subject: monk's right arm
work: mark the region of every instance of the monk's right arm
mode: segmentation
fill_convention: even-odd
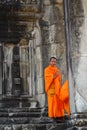
[[[56,79],[60,74],[59,70],[57,70],[53,76],[53,79]]]

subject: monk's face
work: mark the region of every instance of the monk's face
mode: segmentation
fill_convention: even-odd
[[[52,66],[55,66],[57,61],[56,59],[52,58],[50,62],[51,67]]]

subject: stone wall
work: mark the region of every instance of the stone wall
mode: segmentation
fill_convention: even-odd
[[[68,21],[69,33],[67,37],[69,37],[69,46],[66,46],[65,27],[66,26],[65,22],[64,13],[66,18],[66,12],[64,12],[64,5],[63,0],[12,0],[1,0],[0,3],[0,109],[0,125],[0,129],[7,130],[22,130],[29,129],[33,130],[46,129],[54,129],[52,122],[47,119],[47,105],[45,93],[44,88],[44,68],[49,64],[49,60],[51,56],[55,56],[58,60],[58,64],[57,65],[60,70],[62,74],[62,84],[67,78],[67,72],[69,75],[69,82],[70,102],[71,114],[72,114],[71,119],[68,123],[61,125],[57,125],[57,129],[63,129],[69,125],[72,127],[71,125],[75,126],[79,123],[81,126],[80,117],[82,120],[82,115],[74,115],[73,113],[82,112],[87,111],[87,97],[86,95],[87,91],[86,87],[87,81],[86,79],[87,73],[86,65],[87,67],[87,45],[86,41],[87,34],[86,30],[87,26],[87,0],[64,0],[70,2],[68,10],[70,13],[68,17]],[[42,115],[44,117],[45,114],[45,119],[41,120]],[[69,61],[70,68],[67,69],[68,65]],[[66,55],[69,50],[69,57]],[[40,124],[47,123],[41,126]],[[78,119],[76,123],[76,116]],[[86,117],[87,114],[83,116]],[[81,123],[84,125],[84,122]]]
[[[1,28],[0,33],[0,39],[3,56],[2,61],[0,68],[0,72],[3,65],[3,69],[0,80],[1,97],[6,96],[26,96],[24,97],[28,96],[38,101],[39,107],[43,107],[46,105],[46,101],[44,87],[44,74],[43,76],[44,69],[48,64],[49,66],[49,60],[51,56],[55,56],[58,60],[58,64],[57,65],[60,70],[62,74],[62,84],[67,78],[66,56],[65,31],[64,24],[64,20],[63,0],[53,0],[55,1],[48,0],[39,1],[41,0],[35,0],[21,1],[23,0],[15,1],[11,1],[5,0],[2,2],[1,0],[0,15],[1,15],[0,20],[1,18],[0,25]],[[14,57],[19,57],[15,63]],[[18,48],[18,54],[15,53],[17,53],[15,48]],[[19,73],[19,76],[16,74]],[[5,22],[2,21],[5,20]],[[2,27],[3,25],[4,29]]]
[[[74,103],[76,110],[74,111],[79,112],[83,112],[87,111],[87,97],[86,95],[87,91],[86,92],[87,85],[87,79],[86,81],[87,73],[87,43],[86,44],[87,32],[86,30],[87,26],[87,1],[85,0],[76,0],[78,1],[72,0],[70,3],[70,23],[71,27],[70,25],[71,32],[70,35],[71,33],[70,42],[70,52],[71,64],[73,79],[74,82],[73,83],[74,93],[75,91],[74,96],[75,97],[74,100],[75,105]],[[72,85],[69,86],[72,87]]]
[[[66,60],[66,51],[65,36],[64,19],[63,1],[64,0],[57,0],[53,1],[53,2],[49,0],[45,0],[44,2],[43,0],[43,13],[44,11],[43,15],[40,20],[41,33],[42,39],[42,51],[43,59],[42,57],[43,63],[43,67],[45,67],[49,64],[49,60],[51,56],[53,56],[57,57],[58,61],[58,62],[57,66],[59,67],[61,72],[63,75],[62,74],[63,82],[67,77]]]

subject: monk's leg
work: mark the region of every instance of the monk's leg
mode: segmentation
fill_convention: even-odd
[[[53,104],[53,96],[48,95],[48,117],[52,118],[53,116],[54,118],[53,107],[54,107]]]
[[[63,117],[64,115],[64,109],[63,104],[57,96],[55,94],[54,99],[54,103],[53,101],[54,105],[53,103],[54,108],[53,106],[54,110],[54,115],[55,119],[57,117]]]

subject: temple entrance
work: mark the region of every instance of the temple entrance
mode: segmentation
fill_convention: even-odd
[[[1,60],[1,63],[3,67],[2,75],[3,83],[2,85],[4,89],[1,91],[3,91],[3,95],[10,96],[21,96],[19,95],[31,97],[35,94],[33,93],[34,87],[33,89],[32,85],[36,86],[34,85],[35,83],[35,76],[34,78],[35,70],[35,65],[33,64],[34,60],[33,58],[34,52],[33,53],[34,49],[33,46],[26,45],[22,45],[18,44],[17,45],[13,44],[11,44],[7,43],[9,44],[4,44],[2,47],[2,54],[3,56]]]
[[[26,107],[36,108],[37,104],[38,104],[39,106],[38,101],[36,98],[36,82],[35,78],[36,74],[36,70],[35,67],[37,65],[33,63],[35,63],[35,59],[34,55],[35,55],[33,44],[33,42],[31,46],[29,43],[25,45],[22,45],[21,42],[18,44],[10,44],[8,43],[0,45],[0,77],[1,75],[0,82],[0,89],[1,103],[1,107],[21,107],[19,108]]]

